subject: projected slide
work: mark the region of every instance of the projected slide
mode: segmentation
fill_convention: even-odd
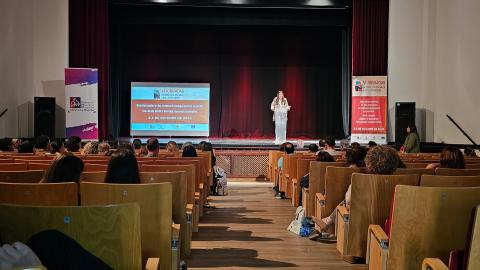
[[[131,82],[131,136],[209,136],[209,112],[210,84],[206,83],[159,83]]]

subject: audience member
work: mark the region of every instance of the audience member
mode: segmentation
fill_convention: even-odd
[[[50,138],[46,135],[41,135],[36,138],[35,139],[33,145],[34,143],[34,153],[40,155],[44,155],[48,149],[49,141],[50,143]]]
[[[450,146],[448,146],[444,148],[440,154],[440,163],[433,163],[428,165],[427,168],[430,169],[443,168],[460,169],[464,169],[466,168],[465,161],[463,154],[460,149]]]
[[[4,139],[0,139],[0,151],[5,152],[9,152],[14,150],[11,138],[2,138]]]
[[[105,182],[108,183],[131,184],[135,184],[140,183],[139,169],[138,165],[137,160],[134,153],[131,149],[124,147],[120,147],[112,154],[108,165],[106,177]]]
[[[148,152],[147,157],[158,157],[159,149],[159,143],[157,138],[149,138],[147,141],[147,148]]]
[[[141,155],[142,143],[140,139],[134,139],[133,142],[134,151],[136,156],[140,156]]]
[[[309,152],[313,153],[317,153],[319,151],[319,147],[315,144],[310,144],[308,148],[309,150]]]
[[[204,141],[200,141],[202,142],[199,142],[197,149],[201,151],[204,151],[204,145],[208,142]]]
[[[169,141],[166,146],[166,151],[170,153],[178,153],[179,151],[179,149],[177,143],[174,141]]]
[[[183,151],[185,147],[189,146],[193,146],[193,143],[189,141],[184,143],[183,142],[181,149],[181,151]]]
[[[325,148],[325,144],[326,146],[325,141],[325,139],[320,139],[318,144],[319,148],[319,150],[324,150]]]
[[[330,136],[328,136],[325,140],[325,147],[324,151],[328,152],[329,154],[333,156],[338,155],[342,154],[341,153],[335,150],[335,141],[334,137]]]
[[[49,154],[54,155],[54,154],[58,155],[62,154],[66,152],[63,142],[59,141],[53,141],[49,143],[49,145],[48,150]]]
[[[346,161],[347,165],[351,168],[360,167],[365,167],[365,162],[364,160],[368,151],[365,148],[361,146],[357,143],[353,143],[351,148],[346,150]]]
[[[183,147],[182,157],[196,157],[198,156],[195,148],[193,145],[189,145],[184,148]]]
[[[369,150],[365,158],[365,162],[367,173],[372,174],[380,174],[389,175],[394,173],[398,166],[400,159],[398,152],[394,149],[388,146],[376,146]],[[321,219],[315,218],[315,217],[311,219],[320,227],[322,231],[326,231],[329,227],[335,223],[336,216],[336,212],[334,210],[328,217]],[[350,208],[351,198],[351,183],[345,195],[345,200],[341,204],[347,206],[345,207]]]
[[[377,144],[375,141],[369,141],[368,144],[367,150],[369,150],[369,149],[374,147],[378,145]]]
[[[475,151],[475,149],[468,147],[464,149],[464,156],[469,157],[477,157],[477,155]]]
[[[95,155],[99,153],[99,146],[98,142],[91,141],[87,143],[83,146],[82,153],[84,155]]]
[[[50,183],[69,182],[78,182],[81,174],[84,168],[84,164],[82,160],[78,157],[73,155],[70,151],[55,158],[53,162],[47,171],[46,171],[42,182]]]
[[[33,143],[31,141],[27,140],[26,140],[19,145],[18,149],[18,153],[33,153],[34,151]]]
[[[110,150],[110,145],[108,143],[104,142],[103,142],[98,145],[98,154],[105,155],[107,155]]]
[[[309,173],[308,173],[301,178],[300,183],[299,196],[298,194],[299,200],[299,206],[302,206],[302,189],[304,188],[308,188],[309,186]],[[324,151],[319,151],[316,155],[316,161],[325,162],[335,162],[335,160],[328,152]]]
[[[78,152],[81,148],[81,138],[77,136],[72,136],[68,138],[65,145],[68,151],[71,152]]]

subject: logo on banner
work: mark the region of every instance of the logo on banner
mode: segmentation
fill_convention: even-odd
[[[364,82],[360,80],[355,80],[355,84],[354,82],[355,88],[354,86],[355,90],[356,91],[362,91],[364,87]]]
[[[70,97],[70,108],[81,108],[82,106],[81,102],[81,98],[79,97]]]

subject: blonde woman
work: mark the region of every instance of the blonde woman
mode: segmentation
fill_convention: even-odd
[[[284,95],[283,91],[278,91],[276,96],[273,100],[271,104],[271,109],[274,113],[273,116],[273,120],[275,123],[275,144],[281,144],[286,142],[286,134],[287,122],[288,118],[287,115],[289,110],[292,107],[288,105],[288,102]]]

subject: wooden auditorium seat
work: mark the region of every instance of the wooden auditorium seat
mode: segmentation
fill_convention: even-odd
[[[0,237],[3,243],[12,243],[19,241],[26,243],[31,236],[46,230],[56,230],[65,234],[73,239],[89,252],[100,259],[114,269],[133,269],[138,270],[142,269],[141,248],[140,210],[137,204],[80,207],[76,206],[64,207],[40,206],[25,206],[0,204]],[[157,269],[154,258],[147,262],[154,264],[143,269],[153,270]]]
[[[480,169],[456,169],[442,168],[438,168],[436,169],[436,173],[437,175],[452,176],[473,176],[480,175]]]
[[[418,168],[399,168],[393,173],[396,175],[414,174],[423,175],[433,175],[435,174],[435,170],[434,169]]]
[[[0,171],[24,171],[28,170],[28,164],[26,163],[0,163]]]
[[[368,232],[368,228],[370,224],[384,224],[389,215],[390,211],[391,203],[396,185],[407,185],[418,186],[420,179],[419,175],[386,175],[358,174],[356,173],[352,175],[351,204],[350,209],[342,205],[337,206],[336,211],[337,215],[336,220],[337,250],[343,255],[365,258],[366,252]]]
[[[480,202],[480,188],[423,187],[407,186],[400,185],[396,187],[390,231],[390,236],[386,235],[379,223],[373,223],[368,230],[368,253],[367,260],[369,264],[369,269],[374,270],[387,269],[391,270],[412,269],[421,269],[423,258],[432,257],[438,257],[444,262],[448,261],[450,251],[464,248],[472,212]]]
[[[36,163],[36,160],[35,163],[29,162],[28,165],[28,169],[31,170],[41,170],[45,171],[49,169],[51,165],[52,164],[40,163]]]
[[[85,163],[84,166],[84,172],[94,172],[103,171],[107,171],[108,165],[103,164],[99,164]]]
[[[466,169],[480,169],[480,164],[478,163],[466,163]]]
[[[297,158],[296,175],[292,180],[292,205],[296,208],[299,204],[300,180],[301,182],[302,177],[309,173],[310,162],[315,160],[315,157],[311,157],[306,155],[305,156],[298,159]]]
[[[426,168],[429,164],[430,163],[405,163],[406,168]]]
[[[29,205],[44,206],[78,206],[78,184],[71,182],[66,183],[0,183],[0,203]]]
[[[325,179],[326,169],[328,166],[341,167],[345,167],[345,162],[325,162],[311,161],[309,173],[310,173],[309,180],[309,188],[304,188],[302,191],[302,205],[305,210],[306,215],[310,217],[315,215],[315,197],[318,192],[324,194],[325,190]]]
[[[101,183],[105,183],[106,175],[107,172],[105,171],[95,171],[91,172],[82,172],[80,179],[81,182],[90,182]]]
[[[421,186],[432,187],[480,187],[480,176],[451,176],[429,175],[422,175],[420,183]]]
[[[187,209],[192,209],[192,228],[193,232],[198,232],[198,227],[199,215],[198,210],[196,206],[195,199],[195,181],[196,177],[195,172],[195,166],[191,164],[187,165],[142,165],[140,168],[140,172],[175,172],[182,171],[186,173],[187,183]]]
[[[170,183],[148,184],[116,184],[92,183],[82,182],[80,185],[80,199],[82,205],[105,205],[125,203],[136,203],[140,206],[141,244],[142,257],[145,259],[151,257],[159,257],[161,269],[176,269],[177,261],[177,256],[172,256],[172,242],[178,241],[179,231],[172,227],[172,186]]]
[[[345,198],[345,193],[347,192],[348,188],[351,183],[351,177],[353,173],[365,173],[365,168],[334,167],[330,166],[329,165],[326,169],[325,178],[325,189],[324,193],[316,193],[315,213],[315,217],[320,219],[329,216],[336,208]],[[333,233],[333,227],[332,230]]]
[[[172,187],[172,210],[173,212],[172,217],[174,222],[181,225],[180,240],[181,257],[190,255],[190,251],[192,232],[192,205],[187,210],[187,182],[186,173],[183,171],[177,171],[175,172],[144,172],[140,173],[141,182],[146,184],[153,183],[171,183]]]
[[[0,157],[0,163],[14,163],[14,159],[12,158]]]
[[[44,172],[43,170],[23,170],[21,171],[0,171],[0,182],[25,183],[38,183],[43,178]]]

